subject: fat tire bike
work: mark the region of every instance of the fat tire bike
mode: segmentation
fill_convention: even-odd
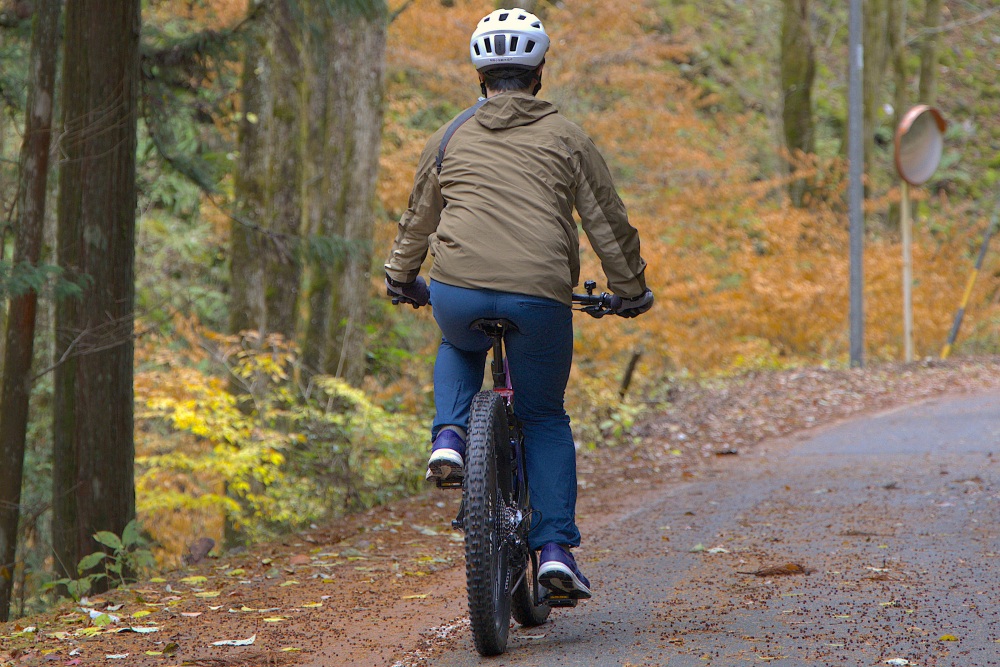
[[[511,321],[500,319],[478,319],[470,327],[483,332],[492,340],[491,369],[494,389],[478,392],[473,399],[467,436],[464,480],[460,482],[437,482],[440,488],[462,488],[462,501],[453,527],[464,532],[467,590],[471,627],[476,650],[483,656],[497,656],[506,650],[511,617],[524,627],[543,625],[553,607],[576,607],[577,601],[568,595],[541,588],[537,580],[538,554],[529,547],[528,536],[534,514],[531,508],[522,428],[512,409],[514,396],[503,347],[505,335],[517,328]],[[586,281],[586,295],[572,295],[580,310],[598,318],[611,312],[612,295],[592,293],[597,283]]]

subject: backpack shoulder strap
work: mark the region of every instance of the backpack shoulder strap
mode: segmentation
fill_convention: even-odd
[[[476,104],[462,112],[452,123],[448,128],[442,138],[438,151],[436,159],[436,173],[440,174],[447,145],[454,134],[466,121],[470,119],[481,106],[487,101],[486,98],[482,98]]]

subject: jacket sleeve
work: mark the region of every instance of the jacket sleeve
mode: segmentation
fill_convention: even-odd
[[[394,280],[405,283],[415,280],[428,251],[430,235],[436,231],[444,205],[438,177],[435,166],[435,157],[443,130],[431,137],[421,155],[416,172],[414,185],[409,198],[408,208],[400,218],[396,235],[388,258],[384,266],[386,273]]]
[[[578,154],[576,207],[581,219],[583,228],[600,260],[610,288],[617,295],[628,298],[642,295],[646,289],[644,274],[646,263],[640,255],[640,242],[638,232],[629,222],[625,207],[615,188],[612,177],[605,161],[591,140],[586,137]]]

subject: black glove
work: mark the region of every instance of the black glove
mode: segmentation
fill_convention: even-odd
[[[415,308],[427,305],[430,300],[430,294],[428,286],[422,277],[417,277],[414,281],[407,283],[401,283],[392,279],[387,273],[386,278],[387,295],[393,298],[393,303],[406,303],[410,304]]]
[[[624,298],[616,295],[612,297],[610,308],[613,313],[622,317],[628,318],[632,318],[646,312],[652,307],[654,300],[653,293],[648,288],[642,295],[632,298]]]

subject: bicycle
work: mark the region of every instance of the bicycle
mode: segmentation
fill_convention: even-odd
[[[529,548],[528,537],[532,519],[522,430],[513,410],[513,392],[503,347],[505,332],[517,329],[509,320],[481,319],[472,323],[472,328],[484,332],[493,341],[491,366],[493,389],[479,392],[473,399],[468,431],[464,480],[459,483],[438,482],[439,488],[462,488],[462,498],[458,514],[451,526],[465,533],[466,573],[470,620],[476,650],[483,656],[501,655],[506,649],[511,615],[523,627],[543,625],[553,607],[576,607],[577,599],[548,590],[541,596],[537,579],[538,555]],[[612,312],[612,295],[605,293],[595,295],[596,282],[586,281],[586,295],[572,295],[576,309],[598,318]]]

